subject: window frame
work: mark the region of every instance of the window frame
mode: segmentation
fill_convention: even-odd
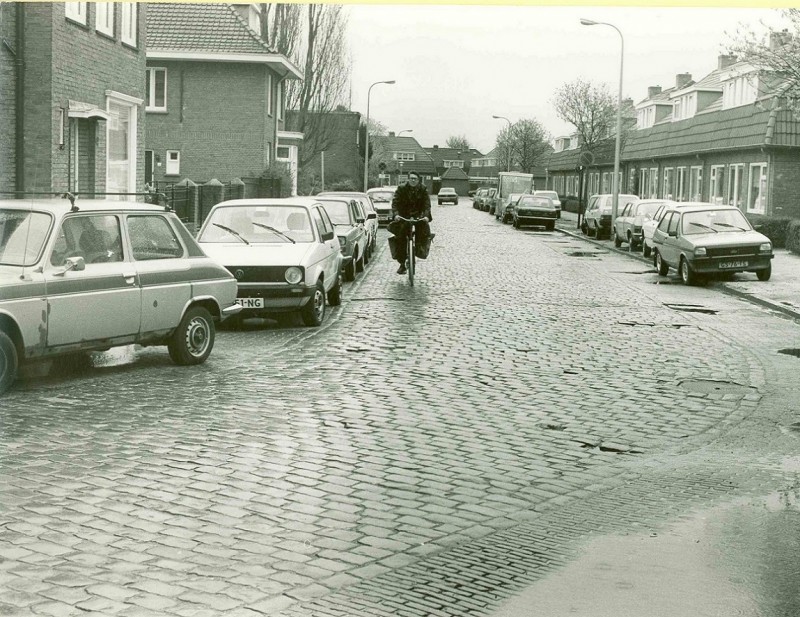
[[[73,22],[84,26],[88,26],[88,2],[65,2],[65,18]]]
[[[181,156],[181,150],[166,150],[165,155],[165,169],[164,176],[180,176]],[[170,155],[177,154],[177,159],[173,164]]]
[[[145,112],[168,113],[168,72],[167,67],[146,67],[147,84],[145,100]],[[163,98],[163,106],[160,107],[155,105],[156,95],[155,85],[156,83],[156,72],[162,71],[164,75]]]
[[[114,38],[115,34],[115,19],[116,3],[112,2],[95,2],[95,30],[102,35]]]
[[[766,208],[768,185],[768,162],[757,162],[755,163],[750,163],[749,168],[747,191],[746,212],[756,214],[765,214]],[[759,191],[760,197],[755,198],[761,202],[761,207],[756,207],[752,206],[752,199],[754,171],[757,167],[762,170],[759,176]],[[763,180],[763,188],[761,185]]]
[[[120,41],[124,44],[134,48],[138,48],[138,4],[135,2],[120,2],[121,9],[120,24]]]
[[[703,166],[690,166],[689,189],[689,201],[702,201]]]

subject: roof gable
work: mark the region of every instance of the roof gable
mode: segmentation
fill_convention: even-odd
[[[464,171],[464,170],[458,167],[449,167],[441,176],[442,179],[456,180],[469,179],[469,177]]]

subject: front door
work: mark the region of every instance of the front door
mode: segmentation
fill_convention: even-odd
[[[44,271],[48,301],[47,347],[54,348],[83,342],[134,336],[138,334],[140,322],[141,293],[133,264],[125,260],[118,216],[106,214],[76,214],[63,220]],[[83,257],[86,269],[65,271],[65,260],[69,257]]]

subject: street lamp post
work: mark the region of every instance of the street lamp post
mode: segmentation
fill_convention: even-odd
[[[389,80],[387,81],[378,81],[371,84],[368,90],[367,107],[365,138],[365,149],[364,172],[364,192],[368,191],[368,174],[369,152],[369,136],[370,100],[371,90],[375,85],[382,84],[395,84],[395,80]]]
[[[397,135],[397,137],[399,137],[404,133],[408,132],[409,133],[413,132],[413,130],[401,130]]]
[[[616,30],[620,37],[620,59],[618,96],[616,122],[615,156],[614,163],[614,172],[612,180],[612,210],[611,229],[615,230],[615,222],[618,213],[619,191],[619,176],[620,160],[621,138],[621,115],[623,76],[624,48],[624,39],[621,31],[615,25],[605,22],[599,22],[582,18],[580,20],[581,25],[591,26],[596,25],[606,25]]]
[[[508,118],[502,116],[495,115],[491,116],[495,119],[500,119],[505,120],[508,124],[509,132],[507,136],[507,144],[508,142],[507,151],[507,171],[510,171],[511,159],[511,143],[510,139],[511,137],[510,132],[512,124]]]

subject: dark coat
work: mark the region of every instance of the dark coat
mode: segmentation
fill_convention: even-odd
[[[429,196],[424,186],[420,185],[414,187],[406,183],[398,187],[395,192],[392,204],[392,216],[399,215],[405,218],[420,218],[424,216],[432,221],[432,216]]]

